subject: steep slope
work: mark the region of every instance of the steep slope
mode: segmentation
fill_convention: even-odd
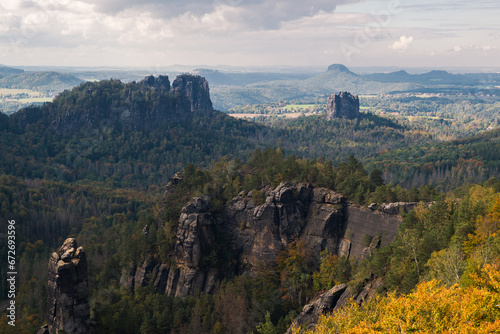
[[[207,81],[199,76],[181,75],[171,85],[167,77],[149,77],[138,83],[123,83],[117,80],[109,80],[93,83],[85,83],[69,91],[63,92],[52,102],[40,107],[25,108],[7,117],[2,115],[0,122],[0,141],[4,148],[0,168],[3,173],[30,178],[44,178],[71,181],[83,180],[111,180],[123,186],[146,187],[152,184],[166,183],[170,177],[188,163],[197,163],[207,166],[211,160],[233,153],[242,157],[257,147],[262,147],[265,138],[272,135],[271,131],[260,125],[236,119],[212,109]]]
[[[133,289],[139,286],[145,287],[152,281],[158,292],[178,297],[194,296],[201,292],[212,293],[220,280],[243,274],[256,274],[261,263],[271,264],[275,262],[278,255],[298,237],[303,242],[307,256],[313,259],[318,259],[321,252],[326,249],[331,253],[358,260],[369,256],[372,250],[387,245],[395,238],[400,221],[398,205],[391,211],[375,211],[357,207],[348,203],[344,196],[326,188],[314,187],[310,184],[292,182],[279,184],[274,190],[269,187],[248,192],[242,192],[229,203],[219,212],[214,212],[212,200],[208,197],[196,197],[181,210],[172,258],[175,262],[169,267],[149,256],[138,268],[133,267],[119,280],[127,287]],[[370,246],[365,246],[362,242],[368,236],[374,239]],[[408,210],[414,205],[400,203],[399,207]],[[261,196],[266,199],[261,205]]]

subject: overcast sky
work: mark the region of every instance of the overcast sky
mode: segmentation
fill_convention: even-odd
[[[3,0],[0,4],[0,64],[24,66],[35,65],[92,66],[166,66],[175,64],[257,66],[279,65],[296,66],[320,66],[337,63],[353,66],[399,66],[404,67],[427,66],[434,67],[447,66],[500,66],[500,1],[496,0],[390,0],[275,0]]]

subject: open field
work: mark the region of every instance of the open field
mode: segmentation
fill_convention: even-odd
[[[50,97],[40,92],[28,89],[22,89],[0,88],[0,111],[1,111],[7,114],[10,114],[18,110],[31,104],[49,102],[53,100],[53,97]]]
[[[18,89],[4,88],[0,88],[0,98],[4,98],[10,96],[14,97],[15,96],[25,96],[35,98],[40,98],[44,96],[45,95],[41,93],[33,90],[27,89]]]
[[[275,115],[277,114],[250,114],[246,113],[232,114],[227,114],[230,116],[237,118],[252,118],[260,116],[267,117],[273,116],[275,117],[296,118],[303,116],[308,116],[315,115],[312,113],[305,113],[299,112],[297,113],[290,113]]]
[[[282,108],[287,110],[298,109],[304,109],[313,108],[318,106],[322,106],[323,105],[313,104],[289,104]]]

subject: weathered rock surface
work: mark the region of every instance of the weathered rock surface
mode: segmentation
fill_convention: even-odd
[[[287,331],[286,334],[292,334],[294,328],[301,326],[301,329],[304,330],[313,327],[317,323],[319,316],[327,312],[332,310],[337,304],[339,300],[346,290],[348,288],[346,284],[341,284],[334,287],[328,291],[318,297],[312,302],[308,304],[304,307],[302,311],[295,319],[291,326]]]
[[[202,259],[204,252],[208,251],[215,240],[217,226],[215,219],[209,211],[210,205],[209,197],[196,197],[187,205],[182,209],[177,232],[177,237],[174,252],[174,256],[176,264],[175,268],[170,268],[166,282],[165,292],[170,295],[174,295],[180,297],[185,297],[201,291],[209,292],[213,290],[216,279],[217,273],[209,268],[205,270],[199,268],[203,267]]]
[[[359,117],[359,99],[357,95],[353,96],[348,92],[341,92],[338,94],[333,94],[329,96],[327,103],[326,119],[331,120],[335,118],[354,119]]]
[[[285,334],[292,334],[294,328],[301,327],[301,334],[304,330],[313,329],[321,315],[337,310],[343,307],[351,300],[353,300],[360,304],[372,298],[383,285],[382,279],[377,279],[366,283],[361,292],[355,293],[351,287],[349,287],[345,284],[336,285],[331,289],[318,297],[313,301],[305,306],[300,314],[296,318]]]
[[[365,249],[364,240],[366,235],[378,240],[378,247],[385,246],[389,244],[396,237],[397,229],[401,222],[401,218],[397,215],[386,214],[360,207],[350,205],[346,207],[345,225],[343,223],[343,239],[348,239],[350,244],[349,257],[362,258]],[[343,255],[348,255],[344,253]]]
[[[170,92],[170,82],[168,76],[160,75],[158,77],[154,77],[153,75],[145,77],[141,82],[138,83],[148,87],[149,87],[168,92],[169,90]]]
[[[393,203],[384,203],[380,205],[380,211],[387,214],[396,215],[400,214],[402,212],[407,213],[413,209],[418,205],[418,202],[397,202]]]
[[[184,74],[177,77],[174,81],[172,86],[173,86],[174,93],[178,93],[186,97],[190,103],[190,111],[194,113],[195,112],[199,112],[212,111],[213,107],[210,98],[208,81],[204,78],[200,76],[188,74]]]
[[[131,90],[113,99],[102,99],[97,97],[105,95],[99,88],[89,88],[86,92],[86,101],[82,104],[70,105],[68,110],[62,110],[63,114],[52,122],[51,127],[64,135],[71,135],[83,129],[102,129],[111,126],[127,130],[156,130],[169,123],[187,120],[196,112],[209,112],[213,110],[209,92],[208,82],[202,77],[188,74],[184,74],[177,77],[171,87],[167,76],[147,77],[139,83],[132,83],[127,85],[139,85],[139,89],[134,90],[133,95]],[[29,118],[25,122],[31,122],[30,119],[36,117],[26,113]]]
[[[82,247],[78,247],[76,240],[72,238],[67,238],[58,252],[54,252],[49,260],[48,281],[48,329],[49,333],[56,333],[63,330],[67,333],[76,333],[81,334],[90,333],[90,314],[88,284],[87,262],[85,253]]]
[[[373,249],[389,244],[395,237],[401,220],[399,216],[350,205],[342,195],[325,188],[315,187],[305,183],[288,182],[279,184],[274,190],[268,187],[246,193],[242,192],[217,213],[212,213],[210,209],[210,199],[206,197],[196,197],[181,210],[175,247],[172,255],[173,265],[169,266],[159,263],[147,261],[126,271],[121,279],[122,285],[131,288],[152,282],[157,289],[169,295],[183,297],[203,292],[211,293],[217,285],[220,279],[246,273],[253,275],[257,264],[263,262],[272,263],[281,251],[296,238],[300,238],[304,243],[306,250],[311,257],[319,259],[319,253],[326,249],[337,255],[360,259],[369,256]],[[218,244],[225,254],[227,263],[219,264],[215,269],[212,262],[216,249]],[[368,234],[371,241],[370,246],[364,247]]]

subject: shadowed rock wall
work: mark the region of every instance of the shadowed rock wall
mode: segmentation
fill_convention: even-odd
[[[252,275],[258,263],[272,263],[280,252],[296,238],[300,238],[304,243],[306,251],[312,258],[318,259],[320,251],[327,249],[333,253],[359,259],[369,256],[373,249],[389,244],[395,237],[401,220],[399,216],[350,205],[343,196],[329,189],[315,187],[307,183],[282,183],[274,189],[268,187],[246,193],[242,192],[224,207],[222,212],[215,213],[210,211],[210,197],[196,197],[182,209],[178,224],[177,238],[173,254],[174,264],[168,267],[150,258],[146,259],[143,264],[136,266],[125,272],[121,279],[122,285],[132,289],[136,286],[144,286],[152,281],[159,292],[182,297],[193,295],[201,291],[209,293],[213,291],[220,279],[246,273]],[[216,268],[210,265],[214,254],[228,262]],[[369,235],[369,245],[364,246]]]

